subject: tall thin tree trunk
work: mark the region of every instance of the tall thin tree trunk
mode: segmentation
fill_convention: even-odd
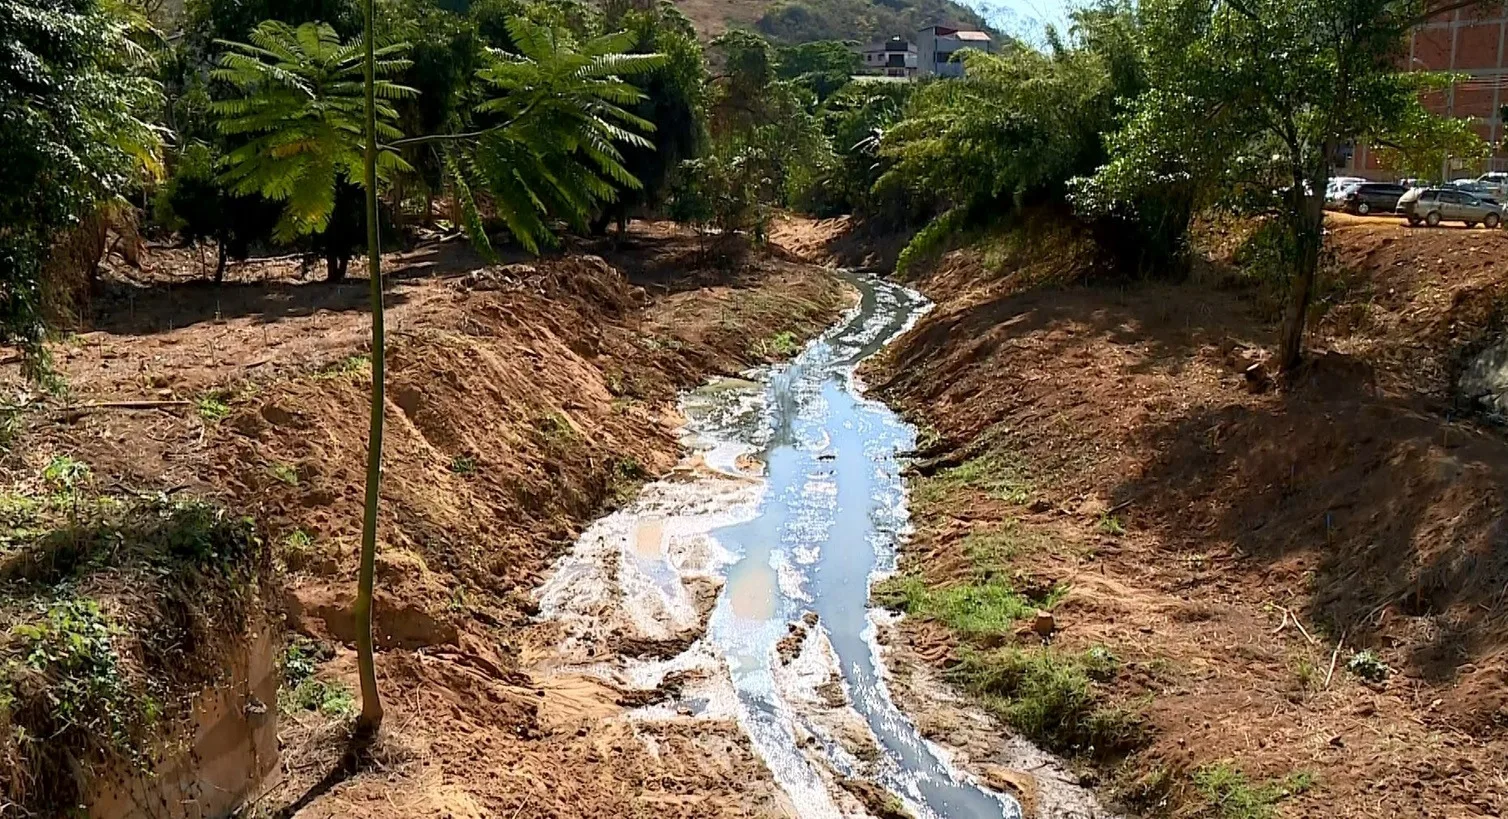
[[[1327,181],[1328,173],[1323,171],[1306,180],[1312,186],[1316,186],[1313,195],[1302,196],[1302,188],[1294,195],[1304,197],[1298,220],[1293,225],[1296,270],[1291,281],[1289,303],[1285,313],[1280,339],[1279,366],[1284,373],[1292,374],[1301,362],[1304,336],[1322,249],[1324,220],[1323,201],[1320,195]],[[1324,161],[1328,164],[1328,153]]]
[[[377,150],[375,131],[374,34],[375,0],[364,0],[365,92],[366,137],[364,171],[368,268],[371,304],[371,382],[369,443],[365,489],[365,502],[357,595],[354,608],[362,709],[357,728],[358,736],[374,737],[381,725],[383,712],[377,688],[372,627],[373,592],[384,417],[385,342],[383,292],[381,276],[376,167]]]

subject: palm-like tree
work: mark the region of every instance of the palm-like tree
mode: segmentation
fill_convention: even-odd
[[[577,44],[567,30],[516,17],[507,24],[518,54],[491,50],[487,66],[477,73],[489,98],[476,107],[477,120],[488,126],[468,136],[470,144],[450,165],[464,204],[470,201],[469,187],[481,187],[491,195],[492,205],[517,240],[532,252],[555,240],[546,220],[554,216],[583,231],[599,204],[612,201],[620,188],[638,189],[640,182],[625,168],[620,144],[654,149],[644,134],[653,131],[653,124],[626,109],[643,98],[642,92],[623,78],[655,70],[666,64],[663,54],[624,54],[637,43],[632,32],[613,33]],[[486,243],[480,231],[472,230],[474,241]]]
[[[335,208],[337,183],[363,184],[364,132],[365,128],[364,49],[362,41],[343,43],[330,25],[310,23],[294,28],[280,21],[265,21],[250,33],[250,44],[228,42],[212,76],[233,86],[240,94],[215,104],[219,130],[228,136],[247,138],[224,157],[223,181],[238,195],[258,194],[285,205],[274,235],[281,242],[324,231]],[[376,101],[376,133],[381,140],[393,140],[402,136],[394,125],[398,115],[388,101],[412,95],[414,90],[384,78],[408,68],[407,43],[398,43],[375,49],[373,90]],[[408,167],[395,151],[384,150],[376,158],[380,179]]]

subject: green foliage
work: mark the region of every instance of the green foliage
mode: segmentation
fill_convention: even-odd
[[[213,422],[223,420],[231,414],[231,409],[225,401],[226,394],[218,392],[213,392],[197,397],[194,401],[195,409],[202,420]]]
[[[269,473],[273,478],[286,485],[295,487],[299,485],[299,478],[297,470],[293,465],[281,462],[274,462],[267,467]]]
[[[343,719],[354,715],[357,710],[356,701],[351,690],[343,685],[320,680],[315,675],[319,664],[329,659],[331,655],[328,649],[302,636],[294,636],[285,647],[279,661],[282,679],[278,694],[279,711],[287,715],[312,711],[327,717]]]
[[[72,227],[103,204],[118,198],[158,171],[161,131],[149,123],[149,113],[160,104],[161,89],[151,78],[151,57],[135,41],[137,22],[112,13],[111,7],[97,0],[9,0],[0,6],[0,42],[5,44],[5,57],[0,60],[0,203],[0,342],[18,342],[37,350],[48,308],[43,280],[44,263],[59,232]],[[64,273],[83,278],[88,272],[71,270]]]
[[[1118,537],[1123,535],[1127,532],[1124,525],[1116,515],[1106,513],[1100,516],[1096,524],[1096,528],[1103,533],[1114,537]]]
[[[638,38],[635,53],[662,54],[665,65],[634,80],[644,98],[628,110],[653,125],[654,143],[652,148],[631,144],[622,145],[623,165],[642,187],[621,189],[616,200],[606,205],[603,215],[624,217],[634,208],[659,208],[669,197],[675,173],[682,161],[696,157],[703,150],[707,138],[704,111],[706,103],[706,71],[701,44],[689,19],[667,0],[644,9],[631,4],[615,17],[610,3],[606,23],[608,30],[632,31]]]
[[[876,587],[875,596],[877,601],[913,616],[940,621],[954,632],[969,638],[994,637],[1010,634],[1015,628],[1018,621],[1031,617],[1038,608],[1037,603],[1015,592],[1009,584],[997,579],[976,583],[961,583],[933,589],[920,576],[904,575],[889,579]]]
[[[877,196],[871,191],[888,166],[888,161],[879,154],[885,135],[899,119],[916,85],[906,83],[851,82],[827,97],[820,112],[822,128],[837,158],[799,204],[805,210],[823,216],[852,211],[872,217],[882,217],[893,223],[903,223],[914,209],[907,198]]]
[[[1134,99],[1120,128],[1109,138],[1110,160],[1080,187],[1080,205],[1091,209],[1131,203],[1135,198],[1160,189],[1183,189],[1200,200],[1245,213],[1272,213],[1289,235],[1291,293],[1278,359],[1285,369],[1297,365],[1320,253],[1323,221],[1322,198],[1336,150],[1347,142],[1385,135],[1397,145],[1458,130],[1447,124],[1432,125],[1418,95],[1419,78],[1400,71],[1407,61],[1406,34],[1426,16],[1423,0],[1266,0],[1237,4],[1211,4],[1193,0],[1152,0],[1137,5],[1138,39],[1144,45],[1146,86]]]
[[[710,227],[725,233],[748,232],[761,241],[774,208],[799,198],[834,160],[815,111],[816,101],[812,92],[796,81],[780,79],[776,49],[758,35],[732,30],[712,41],[713,58],[727,67],[710,92],[708,121],[710,142],[706,156],[683,164],[671,209],[672,215],[704,230]]]
[[[1097,685],[1114,677],[1119,665],[1108,652],[1091,650],[1082,655],[1067,655],[1050,648],[1034,649],[1003,648],[987,651],[965,651],[959,664],[949,672],[950,677],[984,699],[985,706],[1024,736],[1055,752],[1096,756],[1114,755],[1131,749],[1143,739],[1139,718],[1131,712],[1102,705]]]
[[[1271,782],[1253,785],[1241,771],[1229,763],[1219,763],[1198,768],[1193,775],[1195,787],[1206,800],[1211,814],[1219,819],[1270,819],[1275,815],[1275,806],[1281,801],[1309,790],[1314,784],[1314,777],[1306,772],[1295,773],[1278,782]]]
[[[57,742],[119,754],[138,764],[146,763],[141,730],[160,715],[161,704],[137,691],[126,681],[115,642],[122,630],[106,617],[95,600],[71,598],[47,606],[39,620],[18,624],[11,629],[0,687],[0,705],[7,711],[18,706],[15,686],[46,685],[49,712],[27,716],[48,726],[54,733],[38,736],[18,724],[14,742]]]
[[[79,766],[148,765],[166,728],[175,725],[183,703],[222,673],[224,645],[238,638],[249,623],[263,553],[250,525],[213,506],[156,499],[91,497],[10,497],[0,504],[0,577],[6,581],[5,618],[12,625],[0,640],[0,758],[6,762],[7,776],[0,779],[0,797],[29,815],[65,815],[81,803],[80,780],[55,774]],[[84,589],[109,591],[109,605],[80,595]]]
[[[812,93],[820,103],[849,83],[851,77],[860,70],[860,56],[846,43],[835,40],[825,40],[784,47],[777,49],[778,77],[794,81]]]
[[[477,463],[475,458],[470,455],[462,454],[454,457],[450,462],[449,469],[452,473],[462,477],[476,473]]]
[[[757,358],[788,358],[800,350],[800,343],[794,333],[785,331],[757,341],[751,351]]]
[[[233,192],[244,195],[257,194],[284,205],[274,236],[282,242],[325,231],[335,210],[338,183],[361,184],[362,178],[364,95],[361,42],[341,42],[332,26],[307,22],[296,29],[280,21],[267,21],[250,32],[250,44],[227,43],[212,77],[233,87],[238,94],[213,104],[220,131],[228,137],[245,136],[248,141],[226,152],[222,180]],[[411,65],[404,56],[409,46],[401,43],[378,48],[375,72],[379,138],[390,140],[400,137],[391,101],[413,95],[414,90],[386,79]],[[383,178],[409,167],[394,150],[379,151],[379,174]]]
[[[1354,654],[1347,662],[1346,668],[1358,677],[1368,682],[1379,683],[1385,682],[1391,671],[1387,665],[1376,653],[1369,649],[1365,649]]]
[[[68,455],[55,455],[43,469],[42,478],[64,493],[72,493],[88,480],[92,471],[88,465]]]
[[[631,53],[637,34],[619,31],[579,42],[569,29],[515,17],[508,20],[508,32],[518,53],[494,51],[478,75],[486,99],[474,109],[479,122],[488,124],[454,167],[460,171],[452,180],[471,202],[470,190],[481,186],[491,195],[493,208],[520,244],[532,251],[556,240],[546,220],[555,216],[582,230],[598,205],[614,200],[619,187],[635,189],[642,185],[625,166],[619,145],[653,148],[643,134],[652,131],[653,124],[628,109],[643,99],[643,92],[622,78],[645,74],[665,66],[664,55]],[[472,238],[486,248],[485,236],[473,232]]]
[[[348,379],[355,376],[369,374],[371,369],[371,357],[364,355],[349,356],[316,371],[312,376],[317,380],[325,380]]]
[[[778,42],[803,43],[808,41],[857,39],[863,41],[887,38],[894,35],[913,36],[921,28],[932,25],[960,25],[966,27],[985,27],[985,22],[979,13],[964,5],[950,0],[888,0],[878,3],[867,0],[781,0],[770,6],[755,24],[758,31]]]
[[[1469,164],[1485,159],[1491,152],[1491,146],[1477,134],[1471,117],[1444,117],[1428,112],[1421,106],[1408,106],[1397,120],[1384,123],[1371,137],[1377,146],[1376,151],[1380,165],[1401,176],[1428,178],[1437,178],[1450,157],[1460,159]],[[1417,80],[1420,90],[1442,91],[1443,80],[1460,80],[1452,75],[1418,73],[1409,77]]]

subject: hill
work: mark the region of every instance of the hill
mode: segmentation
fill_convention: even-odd
[[[985,27],[985,20],[979,14],[952,0],[677,0],[677,6],[692,19],[701,35],[710,38],[730,28],[752,29],[782,43],[797,43],[828,39],[867,41],[896,35],[913,36],[918,29],[931,25],[955,25]]]

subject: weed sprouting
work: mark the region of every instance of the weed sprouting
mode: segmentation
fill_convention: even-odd
[[[1358,677],[1368,682],[1379,683],[1385,682],[1391,671],[1387,665],[1376,653],[1369,649],[1365,649],[1354,654],[1347,662],[1346,668]]]
[[[72,494],[91,476],[91,470],[88,465],[67,455],[57,455],[52,458],[43,470],[42,477],[59,491]]]
[[[800,343],[795,334],[788,330],[760,340],[754,344],[750,351],[753,357],[760,358],[788,358],[800,350]]]
[[[449,470],[454,474],[460,476],[467,476],[475,473],[477,469],[477,461],[473,456],[465,454],[454,456],[449,466]]]
[[[1210,812],[1220,819],[1271,819],[1275,814],[1275,805],[1283,800],[1302,793],[1314,786],[1314,776],[1307,772],[1294,773],[1280,781],[1254,784],[1237,768],[1228,761],[1198,768],[1193,775],[1194,784],[1201,795],[1207,800]]]
[[[231,410],[225,399],[229,396],[222,392],[213,392],[197,397],[194,402],[196,413],[204,420],[210,422],[216,422],[224,419],[230,415]]]
[[[319,680],[315,675],[319,664],[332,656],[327,648],[303,636],[294,636],[285,647],[279,661],[282,677],[282,684],[279,689],[279,710],[286,714],[304,711],[314,711],[326,716],[344,718],[355,714],[356,704],[352,691],[343,685]]]
[[[371,358],[367,355],[353,355],[317,370],[312,376],[317,380],[329,380],[345,378],[369,373],[371,368]]]
[[[273,478],[286,485],[296,487],[300,482],[297,470],[293,465],[281,462],[274,462],[268,466],[269,473]]]
[[[1097,521],[1096,528],[1103,533],[1115,537],[1123,536],[1126,532],[1126,528],[1120,519],[1116,516],[1112,514],[1102,514]]]
[[[579,438],[579,434],[567,416],[558,410],[535,419],[535,427],[547,443],[553,446],[562,448],[575,443]]]

